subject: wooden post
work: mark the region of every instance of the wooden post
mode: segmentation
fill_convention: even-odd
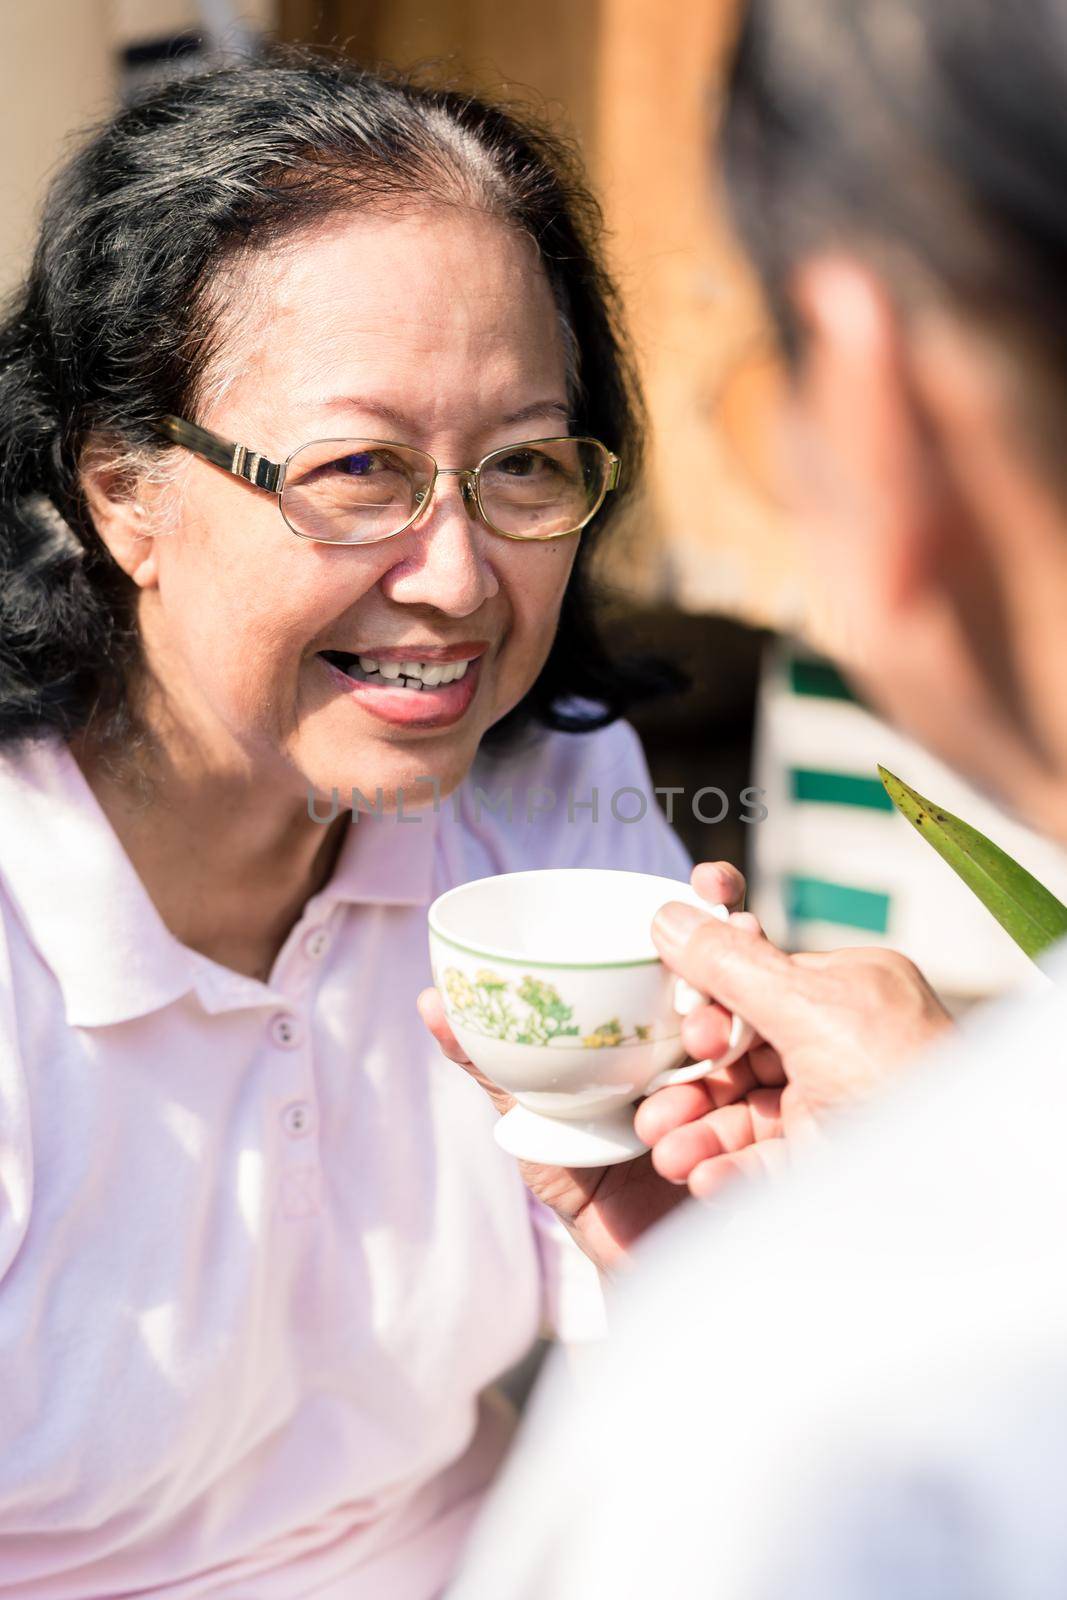
[[[106,0],[36,0],[5,5],[0,66],[0,145],[5,153],[0,178],[0,294],[12,289],[25,269],[47,180],[62,158],[70,137],[108,109],[114,96],[115,76]]]

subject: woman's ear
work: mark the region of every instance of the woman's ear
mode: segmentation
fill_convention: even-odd
[[[142,589],[155,588],[157,581],[157,548],[151,513],[156,496],[140,497],[138,478],[121,452],[104,439],[90,439],[83,449],[79,463],[80,482],[97,533],[119,566]]]
[[[854,258],[829,255],[810,258],[797,267],[790,293],[802,330],[801,353],[794,391],[806,441],[812,442],[818,455],[815,522],[827,512],[839,548],[825,553],[857,578],[886,615],[929,598],[929,585],[936,583],[941,567],[938,550],[946,510],[934,453],[930,449],[927,421],[913,389],[906,332],[895,306],[875,274]]]

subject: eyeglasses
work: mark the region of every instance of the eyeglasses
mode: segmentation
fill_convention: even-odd
[[[256,487],[277,496],[281,513],[292,532],[305,539],[334,544],[368,544],[392,537],[408,529],[429,506],[439,477],[455,476],[468,509],[474,507],[491,531],[511,539],[548,540],[577,532],[589,522],[618,483],[620,460],[595,438],[558,437],[525,441],[489,453],[473,468],[441,468],[429,454],[406,445],[365,438],[321,439],[299,448],[279,464],[188,421],[168,415],[155,424],[155,432]]]

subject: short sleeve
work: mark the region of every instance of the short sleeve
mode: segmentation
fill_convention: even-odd
[[[589,842],[591,857],[582,864],[658,874],[687,881],[692,867],[691,858],[660,807],[639,735],[629,723],[621,720],[592,736],[574,764],[578,771],[567,776],[575,791],[574,816],[579,818],[581,801],[596,793],[596,813],[589,812],[591,826]]]

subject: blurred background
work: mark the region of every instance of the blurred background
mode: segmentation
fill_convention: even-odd
[[[408,67],[530,107],[577,141],[604,208],[612,265],[623,291],[653,423],[646,490],[602,564],[606,625],[619,646],[654,649],[682,662],[694,680],[691,691],[636,715],[656,785],[684,790],[672,799],[673,822],[695,857],[734,859],[750,873],[750,903],[774,937],[797,949],[886,942],[907,951],[956,1005],[1036,979],[1030,964],[890,806],[874,770],[878,762],[987,832],[1066,899],[1067,865],[1062,853],[1023,829],[859,705],[831,664],[833,639],[801,572],[788,522],[773,490],[773,412],[781,379],[753,285],[737,250],[706,159],[717,89],[736,23],[736,0],[674,0],[668,16],[659,0],[389,0],[4,0],[0,18],[0,295],[16,285],[32,245],[35,215],[49,175],[82,129],[164,73],[191,71],[214,59],[255,54],[269,38],[341,48],[361,62]],[[762,788],[766,819],[756,824],[741,791]]]

